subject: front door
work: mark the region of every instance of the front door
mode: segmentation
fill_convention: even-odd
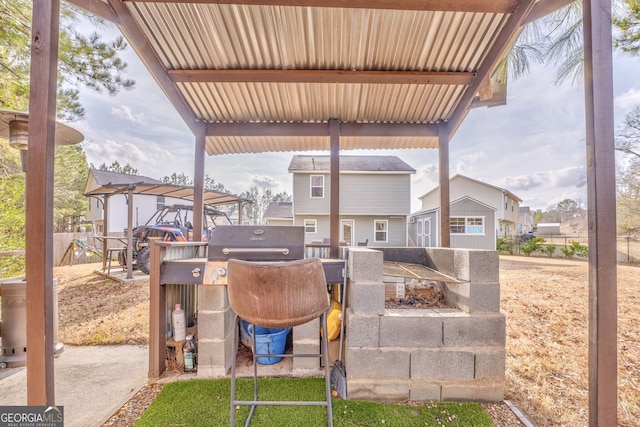
[[[353,240],[354,236],[354,220],[341,220],[341,240],[345,242],[347,246],[353,246],[354,244]]]

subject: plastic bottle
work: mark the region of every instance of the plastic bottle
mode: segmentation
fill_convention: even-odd
[[[192,335],[186,336],[186,341],[183,347],[184,365],[184,371],[191,371],[195,370],[196,365],[196,361],[195,356],[196,348],[194,340]]]
[[[186,337],[186,322],[185,313],[180,304],[176,304],[175,309],[172,313],[172,324],[174,332],[174,341],[184,341]]]

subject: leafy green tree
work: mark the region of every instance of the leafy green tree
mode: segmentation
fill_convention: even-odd
[[[124,88],[131,88],[136,82],[123,76],[127,65],[118,55],[127,46],[122,37],[117,37],[114,41],[106,42],[96,33],[86,36],[75,30],[79,17],[84,16],[99,25],[101,21],[83,13],[62,1],[59,46],[59,64],[58,117],[71,120],[83,117],[84,111],[79,101],[79,85],[114,94]],[[24,111],[28,109],[29,91],[29,77],[32,0],[0,0],[0,83],[0,107]]]
[[[19,174],[1,175],[0,178],[0,226],[0,251],[11,251],[25,248],[25,234],[24,230],[25,222],[25,182],[24,177]],[[25,259],[23,255],[18,257],[0,257],[0,278],[15,276],[24,271],[25,265]]]
[[[621,7],[624,12],[619,15],[613,17],[613,22],[619,31],[614,41],[614,46],[623,52],[636,56],[640,53],[640,2],[637,0],[627,0],[622,2]]]
[[[117,173],[133,175],[139,175],[139,171],[128,163],[123,166],[116,160],[109,165],[106,165],[106,163],[101,164],[98,168],[100,170]]]
[[[64,231],[68,231],[68,224],[64,222],[64,218],[71,217],[79,217],[84,215],[86,208],[86,199],[83,195],[89,172],[89,168],[83,148],[79,145],[69,145],[56,147],[54,186],[54,219],[57,223],[56,231],[60,232]]]

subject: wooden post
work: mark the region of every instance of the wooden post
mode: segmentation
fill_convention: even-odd
[[[166,287],[160,284],[160,267],[164,259],[166,252],[166,247],[160,245],[154,240],[150,240],[150,262],[149,293],[150,300],[149,313],[149,363],[148,378],[156,379],[160,377],[164,372],[166,368],[165,364],[166,326]]]
[[[133,224],[133,191],[136,185],[129,185],[128,188],[127,200],[128,214],[127,242],[127,274],[126,279],[133,279]]]
[[[103,229],[102,236],[108,236],[108,207],[109,195],[104,195],[103,200]],[[104,238],[102,243],[103,257],[103,267],[102,271],[105,272],[106,270],[108,250],[108,240]]]
[[[31,47],[29,138],[28,142],[26,192],[26,247],[27,315],[27,405],[55,405],[54,369],[53,296],[53,188],[55,144],[55,123],[59,22],[60,0],[33,0],[33,9]]]
[[[336,118],[329,121],[330,125],[330,180],[331,184],[330,203],[330,258],[335,259],[339,259],[339,235],[340,213],[339,209],[340,203],[340,169],[339,165],[340,157],[339,151],[340,143],[340,123]]]
[[[586,138],[589,254],[589,426],[617,426],[617,300],[615,164],[613,104],[611,0],[587,0],[583,3],[583,29],[584,33]]]
[[[202,241],[204,205],[203,199],[204,197],[204,180],[205,160],[206,130],[206,126],[202,126],[200,130],[196,135],[194,161],[194,187],[193,210],[193,241]]]
[[[439,177],[440,199],[440,238],[439,247],[450,248],[450,201],[449,168],[449,134],[447,126],[443,123],[439,123],[438,130],[439,128]]]

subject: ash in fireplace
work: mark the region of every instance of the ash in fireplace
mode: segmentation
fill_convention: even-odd
[[[445,303],[444,294],[444,290],[442,284],[436,281],[421,279],[405,278],[404,283],[396,283],[396,290],[395,297],[387,297],[385,301],[385,308],[391,309],[394,308],[410,308],[414,309],[429,308],[445,308],[450,307]],[[397,291],[400,286],[400,292]]]

